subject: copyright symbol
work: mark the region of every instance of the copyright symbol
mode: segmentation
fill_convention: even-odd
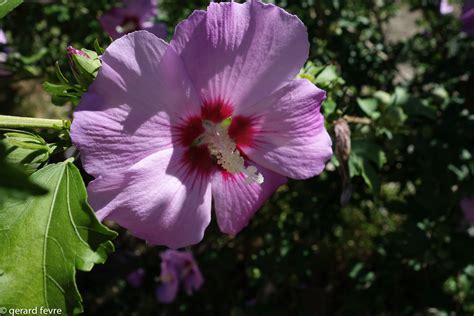
[[[7,308],[5,307],[0,307],[0,314],[6,314],[7,312]]]

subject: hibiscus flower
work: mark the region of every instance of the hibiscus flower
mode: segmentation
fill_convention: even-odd
[[[176,248],[200,242],[211,219],[211,203],[213,199],[217,221],[222,232],[233,235],[237,234],[275,190],[289,179],[305,179],[319,174],[332,154],[331,140],[325,128],[320,106],[326,94],[306,79],[294,79],[308,58],[309,44],[306,28],[299,19],[274,5],[251,1],[246,3],[211,3],[206,11],[197,11],[177,26],[174,37],[170,44],[145,31],[132,33],[113,42],[102,56],[102,67],[74,114],[71,135],[74,144],[79,148],[85,170],[96,178],[88,185],[89,199],[100,220],[109,219],[130,230],[134,235],[151,243]]]
[[[167,250],[159,254],[162,260],[161,265],[160,284],[156,289],[156,296],[159,301],[163,303],[170,303],[174,301],[178,292],[180,284],[182,285],[187,295],[192,295],[193,292],[200,289],[204,281],[203,277],[197,264],[191,252],[185,251]]]

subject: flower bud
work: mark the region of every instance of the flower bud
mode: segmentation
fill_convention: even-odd
[[[340,162],[348,160],[351,152],[351,134],[349,126],[346,120],[342,119],[338,119],[334,125],[334,130],[336,138],[336,156]]]
[[[350,156],[351,150],[351,134],[349,126],[346,120],[341,118],[336,121],[334,125],[334,129],[336,141],[336,156],[340,164],[339,168],[340,178],[341,176],[342,190],[340,200],[341,205],[343,206],[347,205],[351,197],[352,193],[352,187],[349,174],[348,161]]]
[[[77,55],[79,55],[85,58],[90,59],[89,55],[86,53],[71,46],[69,46],[66,48],[68,55],[68,56]]]
[[[69,64],[74,76],[78,82],[81,86],[87,89],[88,87],[96,77],[97,73],[101,66],[101,62],[99,57],[97,53],[93,51],[84,49],[80,50],[70,46],[66,49],[68,54]]]

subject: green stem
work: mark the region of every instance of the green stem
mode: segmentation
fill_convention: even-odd
[[[0,115],[0,128],[44,128],[60,130],[67,129],[70,127],[71,123],[69,120],[53,119],[34,118],[28,117],[8,116],[4,115]]]

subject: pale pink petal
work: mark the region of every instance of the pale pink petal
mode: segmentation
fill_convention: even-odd
[[[248,224],[249,220],[254,214],[273,193],[277,188],[286,182],[286,178],[263,167],[254,164],[260,173],[264,176],[264,180],[263,184],[259,184],[255,183],[251,184],[246,183],[243,174],[232,174],[221,172],[217,172],[212,181],[212,192],[217,220],[219,226],[221,231],[228,234],[235,235]]]
[[[250,1],[243,4],[232,2],[210,4],[207,11],[196,11],[187,19],[178,25],[173,39],[170,45],[181,55],[190,76],[202,98],[206,100],[213,100],[222,99],[237,107],[245,105],[252,105],[278,88],[288,80],[294,78],[307,59],[309,51],[308,35],[304,24],[295,16],[289,14],[282,9],[270,4],[264,4],[259,1]]]
[[[71,136],[74,144],[79,148],[86,171],[95,176],[110,173],[119,173],[154,152],[169,148],[174,140],[170,125],[179,123],[180,118],[190,113],[197,113],[200,109],[200,103],[187,76],[179,57],[166,43],[149,32],[140,31],[125,36],[113,42],[102,56],[103,65],[96,79],[82,99],[74,114],[74,118],[71,129]]]
[[[163,150],[144,159],[122,173],[102,176],[91,182],[88,187],[90,205],[97,211],[97,217],[101,220],[105,219],[112,220],[131,231],[133,235],[146,240],[153,245],[165,245],[171,248],[178,248],[199,242],[203,237],[204,232],[210,221],[211,203],[211,188],[207,176],[190,171],[183,162],[183,151],[178,148]]]
[[[261,165],[282,175],[292,178],[299,179],[308,178],[318,174],[323,170],[327,161],[332,156],[331,139],[324,126],[324,118],[320,112],[320,106],[325,97],[325,92],[319,89],[307,80],[299,79],[290,82],[267,98],[252,107],[241,109],[242,113],[254,118],[256,132],[253,146],[242,148],[248,157]]]

